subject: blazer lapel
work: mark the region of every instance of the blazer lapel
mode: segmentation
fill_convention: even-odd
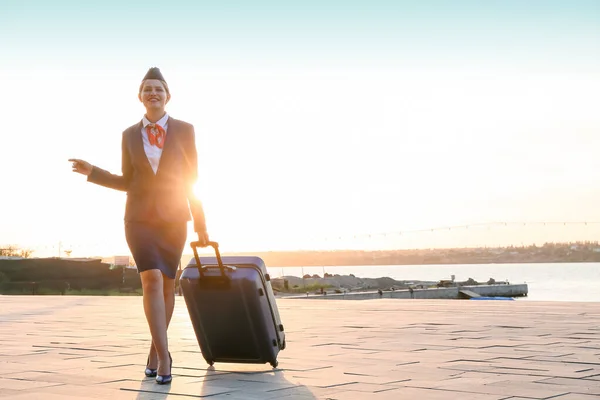
[[[167,133],[166,135],[162,153],[160,159],[157,171],[157,175],[164,169],[168,167],[168,163],[170,162],[172,155],[176,147],[177,137],[177,133],[179,132],[179,128],[178,121],[170,117],[169,116],[168,121]]]
[[[143,168],[147,170],[152,176],[154,173],[151,166],[145,151],[141,132],[144,124],[140,121],[131,136],[132,144],[132,149],[133,155],[132,160],[137,160]]]

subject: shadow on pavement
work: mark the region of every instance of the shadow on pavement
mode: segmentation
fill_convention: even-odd
[[[243,366],[230,364],[226,366],[222,365],[218,368],[209,367],[205,370],[190,369],[188,375],[180,370],[173,377],[173,383],[169,385],[157,385],[152,378],[141,381],[139,387],[131,387],[125,390],[137,393],[136,400],[161,400],[183,396],[203,398],[208,397],[218,399],[222,398],[232,400],[276,399],[283,398],[302,400],[316,400],[317,398],[307,387],[289,380],[291,372],[283,369],[249,370]],[[206,376],[198,376],[198,372],[206,372]]]

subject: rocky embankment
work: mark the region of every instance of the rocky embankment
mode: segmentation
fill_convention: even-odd
[[[271,282],[274,288],[286,291],[284,281],[288,281],[288,288],[292,290],[297,290],[305,287],[314,289],[318,287],[326,287],[330,290],[338,289],[344,291],[376,290],[379,289],[383,290],[404,289],[411,287],[426,287],[437,284],[439,282],[421,281],[401,281],[395,280],[389,277],[371,278],[361,278],[350,275],[332,275],[334,276],[322,277],[313,276],[309,278],[305,278],[293,276],[286,276],[279,278],[273,278]]]
[[[312,291],[318,292],[322,287],[327,291],[348,292],[374,290],[396,290],[412,288],[415,289],[422,289],[430,287],[445,287],[486,284],[505,284],[508,282],[497,282],[492,278],[486,282],[478,282],[470,278],[466,281],[456,282],[447,280],[433,281],[405,280],[396,280],[390,277],[370,278],[362,278],[351,275],[331,275],[327,274],[324,278],[317,275],[301,277],[291,276],[285,276],[271,279],[272,286],[276,292],[289,292]]]

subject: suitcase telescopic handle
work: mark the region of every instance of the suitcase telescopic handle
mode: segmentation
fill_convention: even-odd
[[[203,267],[201,264],[197,249],[199,247],[205,247],[210,246],[214,248],[219,268],[223,277],[225,277],[225,267],[223,264],[219,250],[219,246],[217,242],[209,241],[206,246],[202,246],[202,242],[197,241],[189,243],[193,250],[196,263],[201,279],[204,277]]]

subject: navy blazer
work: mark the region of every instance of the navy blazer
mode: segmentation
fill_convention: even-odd
[[[194,129],[191,124],[169,117],[167,132],[162,153],[156,175],[154,172],[145,153],[142,135],[142,121],[124,130],[122,138],[122,175],[116,175],[95,166],[88,177],[88,181],[106,187],[127,192],[127,198],[124,221],[152,222],[167,222],[190,221],[193,215],[195,232],[201,232],[206,230],[205,217],[201,203],[194,194],[192,189],[197,177],[197,154]]]

